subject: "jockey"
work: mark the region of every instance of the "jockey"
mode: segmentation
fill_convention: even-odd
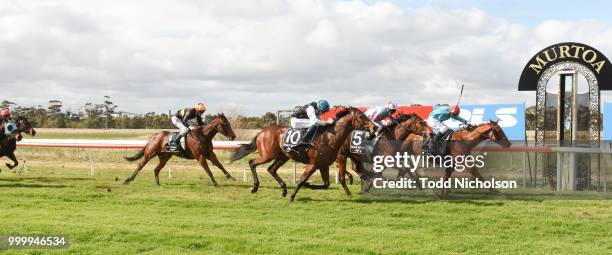
[[[391,117],[392,118],[394,113],[397,111],[397,105],[394,101],[389,101],[385,106],[381,107],[372,107],[367,110],[366,109],[365,115],[375,124],[377,128],[375,136],[377,137],[380,134],[384,128],[383,122],[381,121],[387,117]]]
[[[185,108],[178,111],[171,117],[171,120],[174,125],[180,129],[179,135],[173,140],[169,146],[177,148],[177,142],[183,137],[191,130],[195,129],[195,127],[188,125],[188,122],[194,118],[197,122],[198,126],[203,126],[204,124],[203,115],[208,107],[203,103],[199,103],[193,108]]]
[[[3,129],[0,133],[0,143],[2,143],[6,140],[4,139],[8,137],[13,133],[16,128],[16,127],[11,117],[11,112],[9,108],[3,108],[0,112],[0,129]]]
[[[317,102],[312,102],[303,106],[297,107],[296,108],[291,116],[291,120],[290,121],[291,127],[297,129],[308,128],[307,133],[301,138],[300,144],[308,144],[314,135],[318,126],[322,126],[327,125],[333,123],[332,119],[325,121],[320,120],[321,114],[328,112],[330,107],[328,102],[325,100],[321,100]]]
[[[451,107],[446,104],[439,104],[434,107],[427,120],[427,124],[432,128],[435,135],[434,138],[434,143],[437,143],[442,137],[450,128],[442,122],[452,118],[460,122],[465,125],[469,124],[466,120],[459,116],[460,110],[459,106],[455,105]]]

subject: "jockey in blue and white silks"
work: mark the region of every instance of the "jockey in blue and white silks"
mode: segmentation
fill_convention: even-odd
[[[466,120],[459,116],[460,110],[458,105],[451,106],[444,104],[446,105],[435,105],[433,110],[430,114],[427,120],[427,124],[431,127],[435,135],[434,140],[436,141],[440,140],[443,135],[449,130],[449,127],[443,122],[450,119],[454,119],[460,122],[465,125],[468,124]]]
[[[328,112],[330,108],[329,103],[325,100],[320,100],[317,102],[312,102],[303,106],[296,107],[291,117],[290,122],[291,127],[297,129],[308,128],[307,132],[302,138],[300,142],[302,144],[308,144],[314,135],[316,131],[317,126],[322,126],[327,125],[333,123],[332,118],[328,121],[322,121],[320,118],[321,114]]]
[[[384,126],[382,122],[386,117],[392,117],[393,115],[397,110],[397,105],[394,101],[389,101],[386,105],[381,107],[381,106],[372,107],[368,109],[365,111],[365,115],[375,124],[377,128],[376,133],[375,135],[378,136],[382,130],[383,130]]]

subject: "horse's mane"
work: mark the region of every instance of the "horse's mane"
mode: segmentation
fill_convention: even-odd
[[[480,127],[481,127],[485,125],[498,125],[498,123],[496,121],[490,120],[489,121],[480,123],[476,125],[472,125],[468,128],[463,129],[458,131],[458,132],[463,131],[471,132],[475,130]]]
[[[419,116],[414,113],[409,113],[411,114],[403,114],[397,115],[399,116],[395,119],[400,123],[413,118]]]
[[[344,108],[335,114],[335,119],[337,120],[345,116],[351,112],[351,111],[355,111],[360,112],[362,111],[357,108],[353,107],[347,107],[349,108]]]

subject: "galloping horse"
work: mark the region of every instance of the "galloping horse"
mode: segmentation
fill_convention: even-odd
[[[305,150],[298,152],[293,151],[287,152],[283,150],[283,144],[284,138],[287,128],[275,125],[265,128],[258,134],[253,139],[250,144],[244,145],[237,149],[231,157],[231,162],[240,159],[257,150],[259,153],[259,158],[249,160],[249,165],[251,169],[254,181],[254,185],[251,191],[253,193],[257,192],[259,186],[259,182],[256,170],[257,166],[274,160],[268,171],[280,185],[283,197],[287,196],[287,190],[285,182],[279,177],[276,171],[290,159],[307,165],[302,175],[299,183],[290,197],[290,201],[293,201],[297,193],[302,186],[308,186],[307,181],[310,176],[318,169],[321,171],[321,175],[324,182],[323,188],[329,186],[329,167],[335,160],[339,149],[349,137],[352,131],[356,129],[365,128],[371,129],[373,125],[365,115],[357,108],[350,107],[336,113],[334,123],[320,128],[313,140],[313,146]]]
[[[403,114],[397,117],[396,124],[383,134],[376,145],[375,151],[382,155],[391,155],[399,151],[401,144],[396,143],[406,139],[411,134],[421,134],[429,129],[426,122],[416,114],[412,113],[413,114]],[[339,170],[338,179],[347,195],[349,196],[352,194],[346,185],[345,174],[347,174],[346,167],[347,158],[350,158],[356,168],[358,174],[363,175],[368,173],[362,168],[363,154],[350,153],[350,139],[347,139],[339,151],[336,160],[337,161]],[[401,171],[397,174],[403,175],[406,171]]]
[[[23,132],[29,135],[34,136],[36,135],[36,131],[29,122],[26,117],[20,116],[15,118],[15,122],[17,126],[17,130],[0,145],[0,157],[6,156],[14,162],[13,165],[6,163],[6,165],[10,170],[18,166],[18,162],[14,153],[16,149],[16,143],[22,139],[21,133]]]
[[[192,155],[184,156],[179,152],[167,152],[165,149],[170,133],[166,131],[161,132],[151,136],[144,148],[135,155],[131,157],[125,157],[126,160],[133,161],[143,158],[138,165],[132,176],[125,179],[124,183],[127,184],[132,181],[138,174],[141,169],[155,156],[159,157],[159,162],[154,171],[156,183],[159,187],[159,173],[172,156],[179,156],[190,159],[196,159],[210,178],[214,186],[218,185],[211,172],[206,160],[209,160],[223,172],[228,179],[235,180],[224,168],[213,151],[212,139],[219,132],[231,140],[235,140],[236,136],[227,118],[222,114],[218,114],[210,123],[202,127],[197,128],[189,132],[185,138],[185,150]]]
[[[446,149],[449,155],[453,157],[469,155],[472,150],[481,143],[486,140],[492,141],[505,148],[509,148],[511,143],[506,136],[502,128],[499,126],[497,121],[489,121],[488,123],[484,123],[467,129],[457,131],[452,134],[451,139],[446,145]],[[404,143],[401,150],[408,151],[414,155],[418,155],[422,154],[422,146],[423,136],[416,134],[411,134],[407,137],[410,143]],[[468,172],[474,177],[481,180],[485,180],[476,168],[467,168]],[[445,169],[445,173],[443,177],[444,181],[448,180],[454,170],[453,166]],[[447,189],[442,189],[439,195],[443,197],[447,195]],[[498,191],[492,188],[491,187],[490,192],[496,192]]]

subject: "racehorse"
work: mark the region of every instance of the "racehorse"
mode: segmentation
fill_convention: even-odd
[[[18,166],[18,162],[14,153],[16,149],[16,145],[17,141],[21,141],[22,137],[21,132],[25,133],[32,136],[36,136],[36,132],[26,117],[20,116],[16,116],[15,121],[17,127],[16,131],[1,144],[0,145],[0,157],[6,156],[13,161],[13,165],[6,163],[6,165],[10,170]]]
[[[173,155],[190,159],[196,159],[210,178],[214,186],[218,185],[211,172],[206,160],[209,160],[223,172],[227,179],[235,180],[224,168],[213,151],[213,147],[212,140],[217,133],[220,133],[231,140],[235,140],[236,136],[229,122],[224,114],[217,114],[210,123],[202,127],[199,127],[189,132],[185,138],[185,150],[189,155],[183,155],[182,152],[167,152],[165,148],[168,140],[169,132],[165,131],[156,134],[150,137],[145,147],[132,157],[125,157],[126,160],[133,161],[143,158],[140,162],[132,175],[125,179],[124,183],[127,184],[132,181],[137,176],[139,172],[153,157],[158,156],[159,162],[154,171],[156,183],[159,187],[159,173]]]
[[[428,126],[424,120],[416,114],[412,113],[413,114],[402,114],[396,119],[396,123],[391,126],[387,131],[382,134],[376,145],[375,151],[381,155],[392,155],[399,151],[401,144],[396,144],[399,142],[403,142],[411,134],[421,134],[427,130],[428,130]],[[366,170],[362,168],[362,164],[364,155],[362,154],[350,153],[350,147],[351,139],[347,139],[339,151],[336,159],[339,171],[338,180],[341,184],[346,194],[350,197],[351,193],[346,184],[345,176],[348,172],[346,170],[346,164],[347,158],[350,158],[357,173],[361,175],[370,175]],[[401,168],[397,176],[403,175],[407,172],[412,175],[412,173]]]
[[[254,185],[250,192],[254,193],[258,191],[259,183],[256,168],[259,165],[274,161],[268,168],[268,172],[272,175],[279,185],[282,190],[282,197],[287,196],[287,190],[285,182],[276,173],[278,169],[290,159],[307,165],[304,170],[299,182],[290,198],[292,202],[302,186],[310,186],[307,183],[308,178],[319,168],[324,184],[322,188],[329,187],[329,167],[335,160],[339,149],[349,137],[353,130],[364,128],[371,129],[373,125],[364,113],[357,108],[349,107],[336,113],[333,124],[320,127],[314,138],[312,147],[297,152],[293,150],[289,151],[283,151],[284,136],[288,128],[275,125],[265,128],[253,138],[250,144],[243,145],[232,154],[231,161],[235,161],[240,159],[255,151],[259,152],[259,158],[249,160],[249,164],[254,180]]]
[[[457,156],[468,156],[472,150],[481,143],[486,140],[492,141],[504,148],[509,148],[511,143],[506,136],[502,128],[499,126],[497,121],[491,121],[452,133],[450,140],[446,144],[446,154],[452,156],[452,158],[457,158]],[[404,151],[408,151],[414,155],[418,155],[422,154],[422,148],[423,136],[416,134],[409,134],[408,139],[409,143],[404,143],[401,149]],[[472,167],[473,168],[466,168],[471,175],[477,179],[484,180],[484,178],[477,169]],[[454,167],[447,167],[444,172],[443,179],[444,181],[448,180],[454,171]],[[438,195],[441,197],[445,197],[448,192],[444,187]],[[489,188],[490,192],[497,193],[498,191],[493,188]]]

